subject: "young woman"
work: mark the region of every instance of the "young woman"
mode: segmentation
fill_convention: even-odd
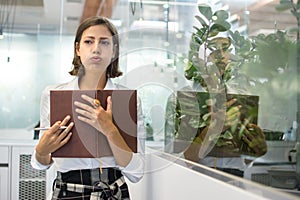
[[[105,109],[101,106],[101,102],[88,96],[83,96],[84,103],[74,101],[75,110],[79,115],[78,119],[90,125],[105,135],[112,151],[113,156],[97,158],[66,158],[50,157],[52,153],[67,143],[72,136],[71,128],[75,125],[70,120],[70,115],[51,125],[49,121],[50,99],[50,90],[88,90],[123,89],[120,85],[114,84],[111,79],[123,75],[119,70],[119,42],[117,30],[114,26],[108,19],[101,17],[91,17],[82,22],[78,27],[74,43],[74,54],[73,63],[74,67],[70,74],[76,77],[71,81],[60,85],[49,86],[43,91],[41,99],[41,127],[51,126],[50,129],[43,132],[32,156],[32,166],[37,169],[43,170],[49,168],[53,163],[57,171],[57,177],[54,183],[53,199],[130,199],[128,189],[123,176],[124,174],[131,182],[137,182],[142,178],[143,174],[144,161],[143,154],[143,142],[141,138],[138,142],[138,153],[134,153],[129,147],[113,122],[112,115],[112,111],[113,103],[110,96],[107,99],[107,108]],[[144,127],[142,122],[141,109],[138,109],[138,135],[144,135]],[[59,129],[62,126],[68,126],[63,130]]]

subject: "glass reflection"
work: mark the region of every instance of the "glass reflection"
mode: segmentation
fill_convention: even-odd
[[[194,0],[150,1],[142,0],[142,7],[139,1],[135,1],[135,7],[132,1],[118,0],[111,17],[121,33],[121,67],[128,77],[132,75],[142,79],[150,74],[161,74],[156,76],[151,85],[140,84],[136,85],[140,92],[145,109],[145,123],[149,131],[148,146],[173,154],[184,153],[192,142],[188,140],[186,144],[178,144],[174,137],[175,129],[175,123],[171,120],[173,115],[165,117],[167,109],[174,109],[175,104],[168,104],[170,94],[176,93],[186,87],[192,91],[201,91],[198,85],[192,83],[184,77],[187,64],[191,35],[194,30],[192,26],[198,26],[200,22],[194,17],[198,12],[197,3],[210,3],[214,11],[222,9],[229,12],[228,20],[231,24],[232,32],[237,31],[246,39],[255,38],[256,54],[251,61],[234,74],[236,82],[231,82],[231,88],[240,91],[239,88],[246,88],[250,93],[259,97],[257,124],[263,132],[267,146],[267,153],[255,157],[251,155],[242,155],[239,162],[243,167],[243,177],[250,180],[280,189],[297,190],[300,171],[299,162],[300,156],[299,133],[299,88],[298,43],[299,35],[296,15],[299,11],[298,7],[291,7],[288,3],[293,1],[283,1],[287,5],[280,5],[278,1],[259,1],[255,0],[239,1],[228,0],[220,1],[199,1]],[[69,80],[68,72],[71,68],[73,32],[80,19],[81,15],[76,13],[81,13],[83,8],[83,1],[45,1],[43,5],[16,6],[17,12],[21,19],[29,10],[40,19],[32,23],[27,23],[23,20],[24,31],[21,30],[21,22],[15,19],[15,29],[11,28],[12,22],[1,27],[4,37],[0,41],[0,64],[2,75],[0,82],[1,93],[0,98],[0,129],[31,129],[38,123],[39,115],[39,99],[42,89],[47,85]],[[235,57],[231,57],[231,70],[235,70],[236,62],[240,57],[253,56],[242,50],[248,47],[248,43],[241,43],[239,49],[235,49]],[[222,53],[238,44],[232,41],[229,49],[225,46],[211,54],[210,62],[225,57]],[[50,23],[46,25],[41,19],[44,6],[53,11]],[[167,77],[169,82],[166,87],[156,84]],[[194,137],[196,133],[187,126],[186,131],[190,138]],[[211,159],[212,165],[204,164],[216,169],[219,159]],[[146,68],[153,70],[147,74],[143,71],[137,74],[138,70]],[[215,50],[217,46],[211,46],[208,55]],[[223,63],[223,60],[213,69],[219,69]],[[74,13],[70,14],[70,6],[72,6]],[[119,81],[130,85],[125,79]],[[220,117],[225,121],[225,113]],[[230,35],[223,35],[222,39],[226,38]],[[199,51],[199,55],[203,56],[203,51]],[[1,12],[5,7],[1,4]],[[271,11],[273,16],[267,16]]]

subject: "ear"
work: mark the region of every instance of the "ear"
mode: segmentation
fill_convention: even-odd
[[[79,51],[79,43],[77,42],[76,41],[75,46],[76,55],[79,56],[80,52]]]

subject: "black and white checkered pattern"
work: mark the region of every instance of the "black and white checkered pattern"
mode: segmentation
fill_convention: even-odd
[[[52,200],[58,199],[62,199],[83,200],[128,200],[130,199],[127,185],[124,179],[124,177],[119,170],[112,168],[103,168],[101,174],[99,168],[95,169],[91,169],[79,170],[71,171],[66,173],[62,173],[58,172],[57,177],[54,184],[54,189],[53,193]]]

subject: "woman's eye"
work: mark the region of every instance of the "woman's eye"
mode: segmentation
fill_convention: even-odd
[[[92,44],[92,41],[90,40],[85,40],[84,43],[88,44]]]
[[[107,40],[103,40],[99,42],[101,43],[99,44],[106,46],[110,45],[110,42]]]

